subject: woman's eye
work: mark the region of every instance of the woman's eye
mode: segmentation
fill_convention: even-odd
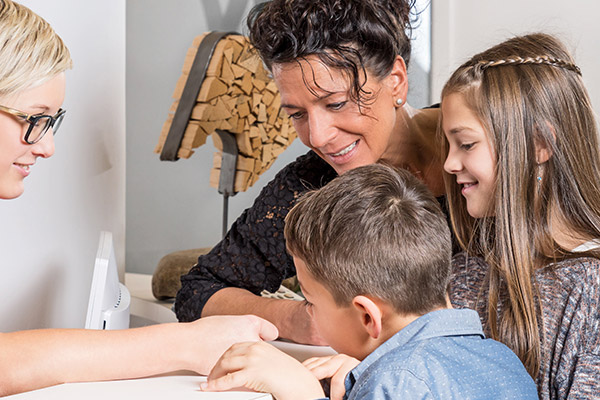
[[[462,143],[460,147],[465,150],[469,150],[473,147],[475,143]]]
[[[289,115],[290,118],[295,119],[301,119],[304,115],[304,113],[299,111],[300,112],[296,112]]]
[[[328,108],[329,108],[333,110],[339,110],[344,107],[347,102],[345,101],[341,102],[340,102],[328,104]]]

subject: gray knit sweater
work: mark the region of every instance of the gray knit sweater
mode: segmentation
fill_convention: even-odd
[[[600,260],[592,258],[582,257],[551,264],[535,272],[541,300],[542,314],[541,334],[542,340],[540,371],[537,382],[540,399],[600,399]],[[455,256],[453,260],[454,269],[450,295],[454,308],[471,308],[478,311],[485,331],[489,333],[486,314],[487,289],[485,284],[488,265],[479,258],[469,257],[463,252]]]

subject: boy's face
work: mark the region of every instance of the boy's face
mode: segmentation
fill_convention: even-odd
[[[360,321],[360,313],[351,305],[342,308],[336,304],[332,295],[323,284],[317,281],[307,269],[304,261],[293,256],[299,282],[308,305],[308,313],[313,319],[320,334],[335,351],[360,359],[364,358],[369,353],[363,350],[367,335]]]

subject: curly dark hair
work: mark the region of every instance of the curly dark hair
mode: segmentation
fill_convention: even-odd
[[[314,54],[327,66],[341,71],[348,77],[351,84],[350,92],[351,98],[361,104],[370,93],[363,90],[367,70],[377,78],[384,78],[390,71],[398,54],[403,58],[407,66],[410,60],[412,23],[411,13],[415,0],[273,0],[255,6],[248,15],[247,23],[250,41],[257,51],[268,69],[271,70],[273,64],[296,62]]]

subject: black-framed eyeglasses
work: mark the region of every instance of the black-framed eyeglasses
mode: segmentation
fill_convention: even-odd
[[[24,138],[25,142],[29,144],[34,144],[38,142],[43,138],[47,131],[51,128],[53,129],[53,134],[56,134],[64,118],[66,110],[60,108],[54,116],[38,114],[34,115],[29,114],[10,108],[0,105],[0,111],[7,113],[22,119],[29,124],[27,131]]]

